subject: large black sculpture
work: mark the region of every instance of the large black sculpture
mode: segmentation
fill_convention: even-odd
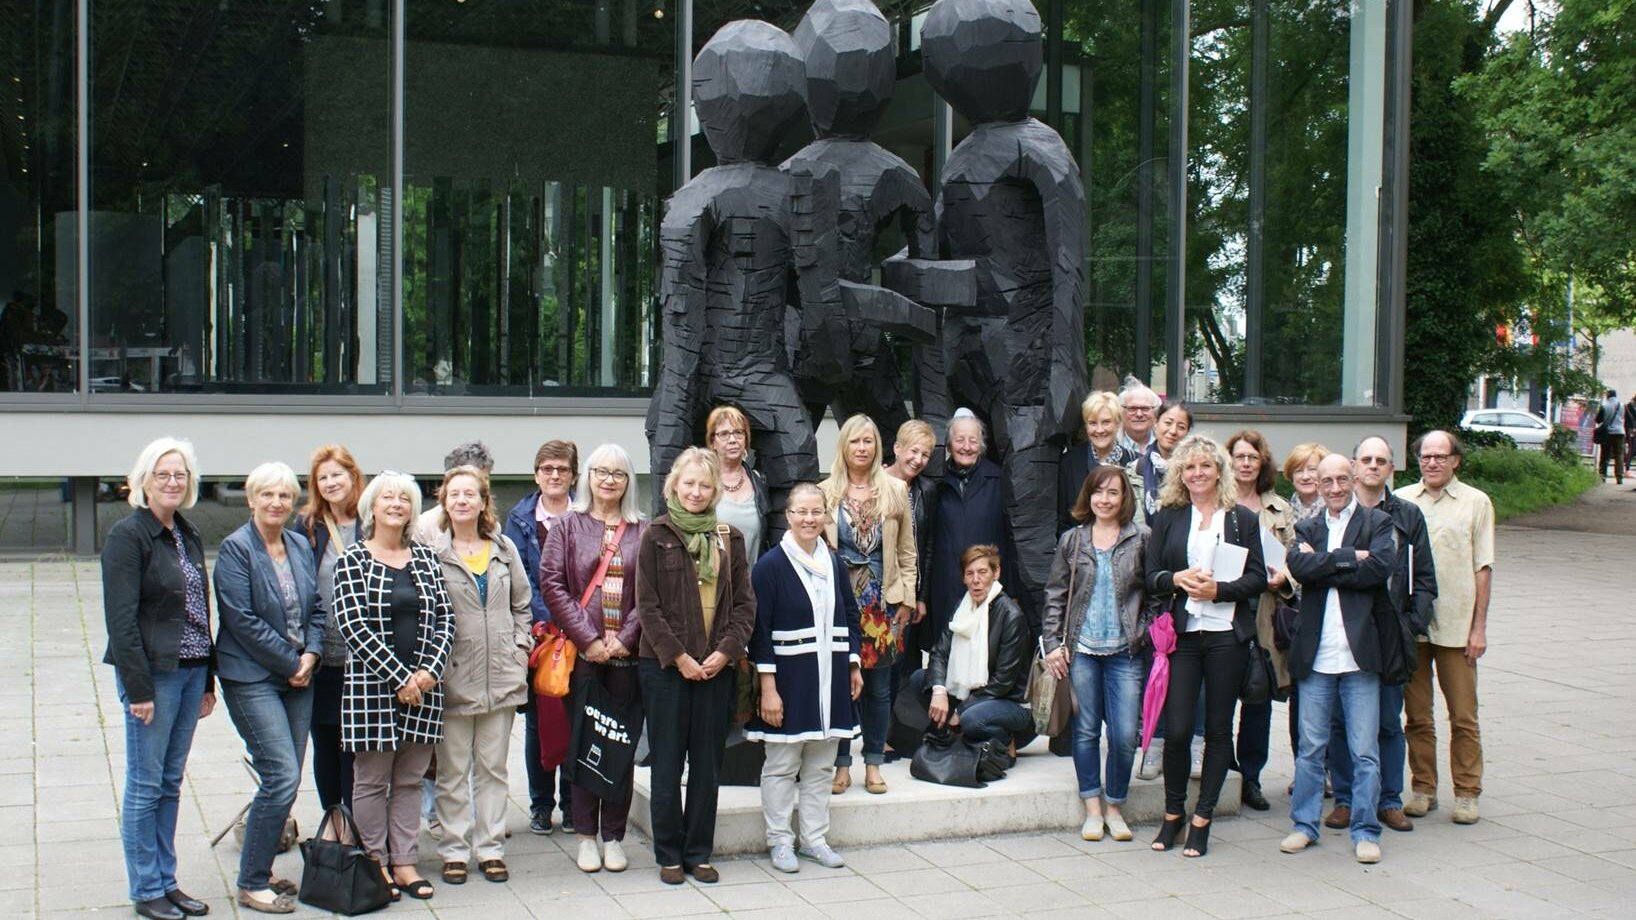
[[[878,236],[894,222],[901,228],[910,258],[929,259],[934,253],[931,199],[915,169],[869,138],[894,93],[897,79],[891,25],[870,0],[816,0],[792,36],[804,59],[809,115],[816,139],[783,165],[787,172],[837,178],[840,192],[837,237],[849,346],[847,379],[834,384],[804,372],[804,354],[796,362],[798,387],[816,425],[831,406],[838,421],[860,412],[873,417],[888,441],[907,416],[898,365],[885,334],[889,330],[913,342],[930,343],[936,338],[937,314],[896,294],[872,286]],[[946,379],[936,347],[914,349],[914,398],[917,414],[942,435],[949,411]]]
[[[937,0],[923,23],[921,40],[926,75],[933,89],[973,126],[947,160],[935,209],[938,259],[974,261],[975,305],[961,308],[962,265],[938,266],[902,259],[888,266],[888,285],[923,303],[948,304],[942,330],[953,403],[971,407],[986,419],[1004,471],[1019,573],[1006,573],[1037,630],[1055,542],[1056,468],[1063,446],[1079,424],[1078,408],[1086,390],[1082,305],[1085,202],[1077,165],[1057,132],[1028,115],[1042,63],[1041,20],[1029,0]]]
[[[703,442],[702,422],[712,405],[737,404],[749,417],[757,467],[767,480],[773,512],[769,517],[770,540],[776,540],[784,527],[783,506],[790,485],[816,479],[819,472],[812,425],[792,380],[785,314],[791,289],[798,291],[799,315],[794,333],[811,376],[822,382],[844,377],[845,326],[841,319],[834,236],[838,190],[811,175],[789,175],[768,164],[780,139],[805,116],[805,75],[800,55],[788,33],[761,21],[734,21],[717,32],[696,57],[693,84],[696,110],[707,140],[721,165],[704,170],[671,196],[661,227],[663,364],[645,422],[654,477],[665,477],[677,455],[687,446]]]

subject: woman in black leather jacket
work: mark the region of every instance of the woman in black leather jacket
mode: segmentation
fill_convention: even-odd
[[[1000,581],[1000,552],[994,545],[977,545],[967,548],[960,558],[967,592],[931,652],[929,667],[911,678],[911,690],[929,699],[928,714],[933,725],[958,728],[966,740],[975,743],[986,741],[1017,748],[1025,747],[1035,736],[1031,714],[1025,703],[1028,674],[1032,650],[1026,618],[1016,602],[1004,594]]]

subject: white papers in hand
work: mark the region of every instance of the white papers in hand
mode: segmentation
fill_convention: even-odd
[[[1212,578],[1218,582],[1232,582],[1243,576],[1248,556],[1248,549],[1225,541],[1216,545],[1211,562]]]
[[[1270,530],[1264,529],[1260,532],[1265,565],[1269,572],[1275,569],[1284,569],[1287,564],[1287,551],[1285,546]]]

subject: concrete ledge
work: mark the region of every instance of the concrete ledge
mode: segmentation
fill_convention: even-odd
[[[1052,756],[1041,739],[1026,749],[1006,778],[983,789],[959,789],[913,780],[907,759],[886,765],[882,772],[890,790],[884,795],[869,795],[862,787],[862,763],[854,763],[854,786],[844,795],[831,798],[829,842],[839,848],[1042,831],[1072,831],[1082,826],[1083,813],[1071,758]],[[765,826],[757,787],[722,787],[719,800],[714,852],[721,855],[757,853],[766,849]],[[1155,831],[1163,812],[1163,782],[1135,780],[1122,810],[1140,838]],[[630,823],[651,839],[648,770],[637,769]],[[1224,785],[1215,815],[1236,815],[1240,808],[1240,777],[1231,771]],[[1189,807],[1196,798],[1197,782],[1190,784]]]

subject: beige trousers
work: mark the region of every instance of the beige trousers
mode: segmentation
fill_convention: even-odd
[[[803,847],[812,848],[825,843],[829,824],[829,810],[838,744],[836,738],[818,741],[792,742],[766,742],[760,786],[769,847],[795,844],[796,836],[791,819],[798,811],[800,840]]]
[[[437,746],[436,815],[444,830],[436,850],[444,862],[484,862],[504,857],[505,816],[509,791],[507,763],[515,710],[508,708],[475,716],[445,715],[443,741]]]

